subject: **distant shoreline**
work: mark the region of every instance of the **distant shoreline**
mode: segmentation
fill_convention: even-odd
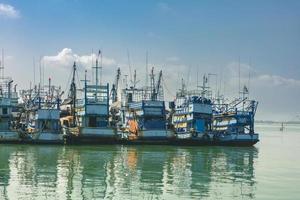
[[[282,124],[280,123],[289,124],[300,124],[300,121],[277,121],[263,120],[256,120],[255,123],[262,123],[277,124]]]

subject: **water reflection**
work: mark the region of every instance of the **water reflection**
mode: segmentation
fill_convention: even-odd
[[[226,196],[230,198],[254,198],[256,182],[254,168],[258,153],[256,148],[193,147],[189,148],[162,146],[34,146],[0,145],[0,199],[106,199],[141,199],[189,198],[193,197],[198,198],[220,198]]]

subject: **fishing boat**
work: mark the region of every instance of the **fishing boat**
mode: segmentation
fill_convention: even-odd
[[[170,140],[173,136],[173,132],[167,129],[167,124],[165,102],[163,99],[163,91],[161,86],[162,76],[162,70],[159,74],[156,83],[155,81],[154,68],[152,68],[150,76],[151,80],[151,84],[150,87],[138,88],[136,86],[136,70],[134,74],[133,86],[126,88],[122,90],[122,97],[121,118],[122,126],[120,130],[122,141],[127,144],[168,144]]]
[[[245,85],[242,93],[243,96],[232,101],[228,103],[224,102],[220,103],[215,103],[214,106],[213,122],[214,142],[219,145],[247,146],[251,146],[255,144],[259,141],[259,134],[254,132],[254,119],[258,104],[258,102],[250,99],[245,95],[249,92]]]
[[[21,139],[17,130],[16,121],[16,119],[14,115],[14,110],[17,106],[18,96],[17,97],[16,86],[13,92],[12,93],[11,88],[13,81],[11,78],[1,76],[0,81],[0,143],[17,143],[21,141]]]
[[[208,76],[203,76],[203,84],[200,89],[189,91],[185,88],[184,83],[176,98],[173,108],[172,123],[176,134],[176,138],[173,142],[177,145],[219,145],[242,146],[251,146],[255,144],[259,141],[258,134],[254,132],[254,118],[258,103],[252,100],[248,100],[244,93],[243,98],[239,98],[229,103],[222,101],[218,98],[213,99],[209,88],[207,85]]]
[[[176,94],[175,102],[171,102],[170,107],[172,111],[172,122],[173,128],[175,132],[175,139],[173,142],[177,145],[205,145],[212,144],[213,140],[212,125],[213,107],[213,103],[211,99],[211,92],[207,86],[207,78],[205,75],[203,78],[203,86],[199,87],[194,90],[187,90],[186,86],[183,79],[182,80],[181,89]]]
[[[22,96],[24,104],[24,110],[21,116],[20,125],[19,131],[22,136],[23,142],[27,143],[42,144],[63,144],[65,140],[63,133],[61,129],[60,120],[60,107],[61,97],[63,93],[60,89],[60,87],[56,87],[51,85],[51,79],[49,78],[48,90],[46,90],[40,86],[33,89],[25,90],[21,91]]]
[[[96,74],[95,72],[96,78],[95,84],[88,84],[87,76],[85,71],[84,87],[83,90],[83,102],[78,102],[76,98],[76,88],[75,79],[76,67],[76,63],[74,63],[73,70],[73,79],[71,84],[71,88],[72,92],[70,96],[72,104],[71,112],[72,114],[70,118],[73,122],[72,126],[64,126],[65,131],[68,136],[68,142],[73,143],[82,144],[87,143],[108,144],[115,143],[117,138],[116,135],[116,129],[110,124],[109,117],[109,84],[104,85],[99,83],[98,75],[98,71],[100,67],[98,65],[98,58],[96,61]],[[61,120],[67,121],[66,116]]]

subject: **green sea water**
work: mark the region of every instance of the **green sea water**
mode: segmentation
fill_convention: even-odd
[[[60,199],[174,199],[291,199],[300,199],[300,125],[287,125],[283,132],[279,131],[280,125],[257,124],[256,131],[260,133],[260,142],[253,147],[186,147],[164,146],[72,146],[28,145],[12,145],[0,144],[0,199],[20,200],[33,199]]]

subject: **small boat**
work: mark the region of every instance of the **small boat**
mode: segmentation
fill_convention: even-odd
[[[63,93],[61,92],[59,87],[51,86],[51,80],[49,77],[49,90],[47,91],[41,88],[32,90],[24,90],[21,92],[22,94],[24,105],[24,110],[21,117],[21,124],[20,133],[22,137],[24,143],[45,144],[64,144],[65,141],[63,133],[61,129],[60,120],[60,98]],[[53,94],[56,93],[56,95]]]
[[[60,110],[58,109],[53,109],[41,108],[36,111],[35,116],[34,122],[34,126],[28,125],[26,135],[27,136],[24,140],[24,142],[28,143],[43,144],[64,144],[64,136],[62,133],[60,126]]]
[[[0,143],[16,143],[21,142],[21,139],[18,132],[16,128],[16,122],[13,115],[13,109],[17,107],[17,98],[18,100],[16,89],[13,93],[11,90],[11,85],[13,81],[9,78],[1,78],[0,83]]]

